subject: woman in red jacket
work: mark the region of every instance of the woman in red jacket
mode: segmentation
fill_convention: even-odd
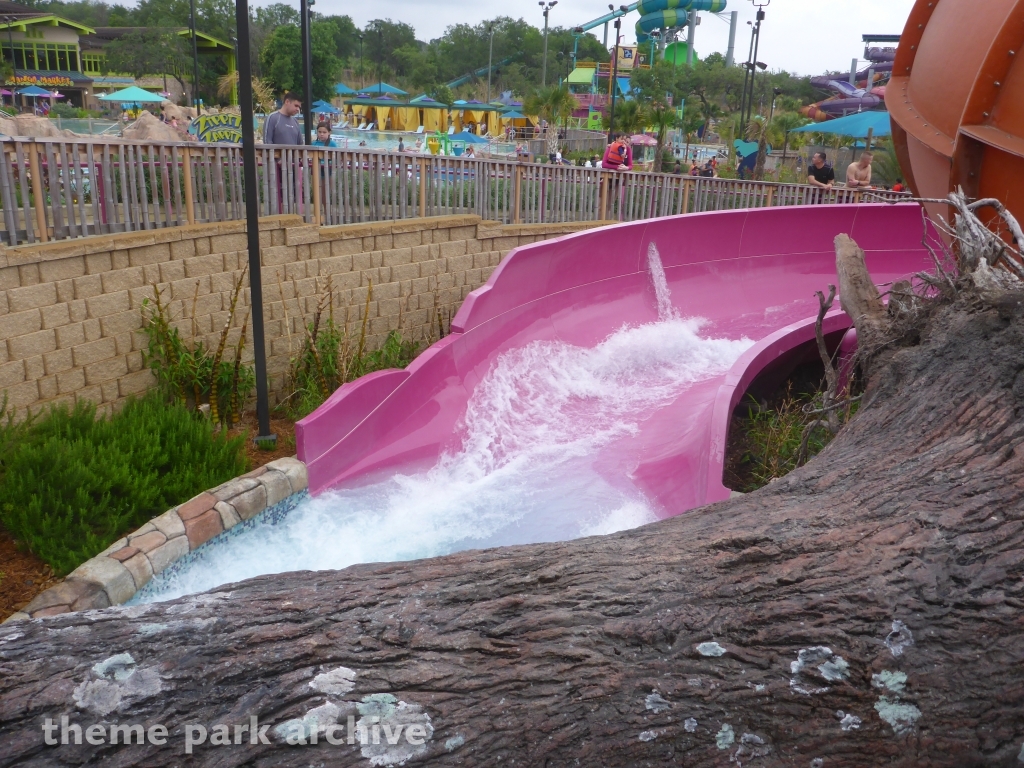
[[[614,138],[612,142],[606,149],[602,162],[602,168],[612,170],[632,170],[633,162],[630,139],[628,136],[620,136]]]

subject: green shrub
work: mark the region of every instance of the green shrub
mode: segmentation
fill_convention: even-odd
[[[17,434],[5,448],[0,485],[0,524],[62,576],[124,535],[169,508],[246,471],[242,437],[229,438],[180,403],[166,404],[151,394],[143,399],[129,401],[117,415],[96,419],[95,405],[80,403],[71,410],[64,406],[49,410]]]
[[[418,342],[404,341],[399,330],[391,330],[380,349],[370,352],[366,351],[366,337],[369,308],[373,293],[373,285],[369,285],[359,337],[354,343],[343,327],[335,322],[333,314],[333,291],[329,278],[325,281],[326,291],[319,294],[313,320],[305,324],[303,344],[297,357],[292,360],[289,382],[291,390],[284,403],[284,408],[292,418],[299,419],[314,411],[340,386],[371,372],[394,368],[405,368],[415,357],[419,348]]]

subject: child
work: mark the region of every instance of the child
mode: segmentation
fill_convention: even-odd
[[[319,122],[316,130],[317,136],[316,140],[311,144],[314,146],[333,148],[337,148],[337,144],[332,141],[330,125],[328,122]]]

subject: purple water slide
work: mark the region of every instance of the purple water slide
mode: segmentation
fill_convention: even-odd
[[[627,477],[664,517],[729,497],[722,476],[728,427],[733,412],[754,378],[814,339],[815,292],[836,281],[833,239],[848,232],[866,251],[868,268],[880,284],[910,275],[931,265],[922,242],[921,210],[914,204],[894,205],[826,205],[703,213],[610,226],[516,248],[482,286],[467,297],[452,324],[452,333],[426,350],[406,370],[382,371],[341,387],[322,407],[297,424],[298,456],[307,463],[312,494],[335,486],[358,486],[386,472],[431,466],[445,450],[459,445],[459,422],[471,393],[501,354],[535,340],[557,340],[590,348],[626,324],[644,324],[659,319],[647,256],[650,242],[659,249],[675,308],[683,315],[707,318],[703,335],[750,339],[755,342],[726,373],[698,382],[645,422],[619,451],[609,471]],[[825,333],[841,335],[852,323],[836,309],[826,318]],[[840,350],[848,352],[849,337]]]

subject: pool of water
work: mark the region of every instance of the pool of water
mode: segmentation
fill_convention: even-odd
[[[405,151],[416,151],[416,140],[422,141],[419,150],[424,153],[429,152],[426,146],[427,134],[375,131],[363,131],[352,129],[341,129],[335,128],[332,132],[332,138],[339,147],[347,149],[359,148],[361,142],[365,142],[364,149],[397,152],[399,139],[403,140]],[[491,156],[515,155],[515,143],[495,142],[488,144],[474,144],[474,151],[487,153]]]
[[[701,333],[702,319],[677,317],[655,252],[651,263],[659,309],[658,322],[621,327],[591,349],[557,341],[534,341],[498,356],[471,396],[450,448],[430,467],[411,467],[373,479],[357,487],[341,487],[256,519],[199,549],[189,560],[159,575],[136,598],[137,602],[162,601],[263,574],[300,570],[340,569],[356,563],[409,560],[476,548],[562,540],[629,529],[658,519],[655,508],[631,481],[620,459],[624,447],[643,424],[696,383],[726,371],[752,343],[747,339],[713,338]]]

